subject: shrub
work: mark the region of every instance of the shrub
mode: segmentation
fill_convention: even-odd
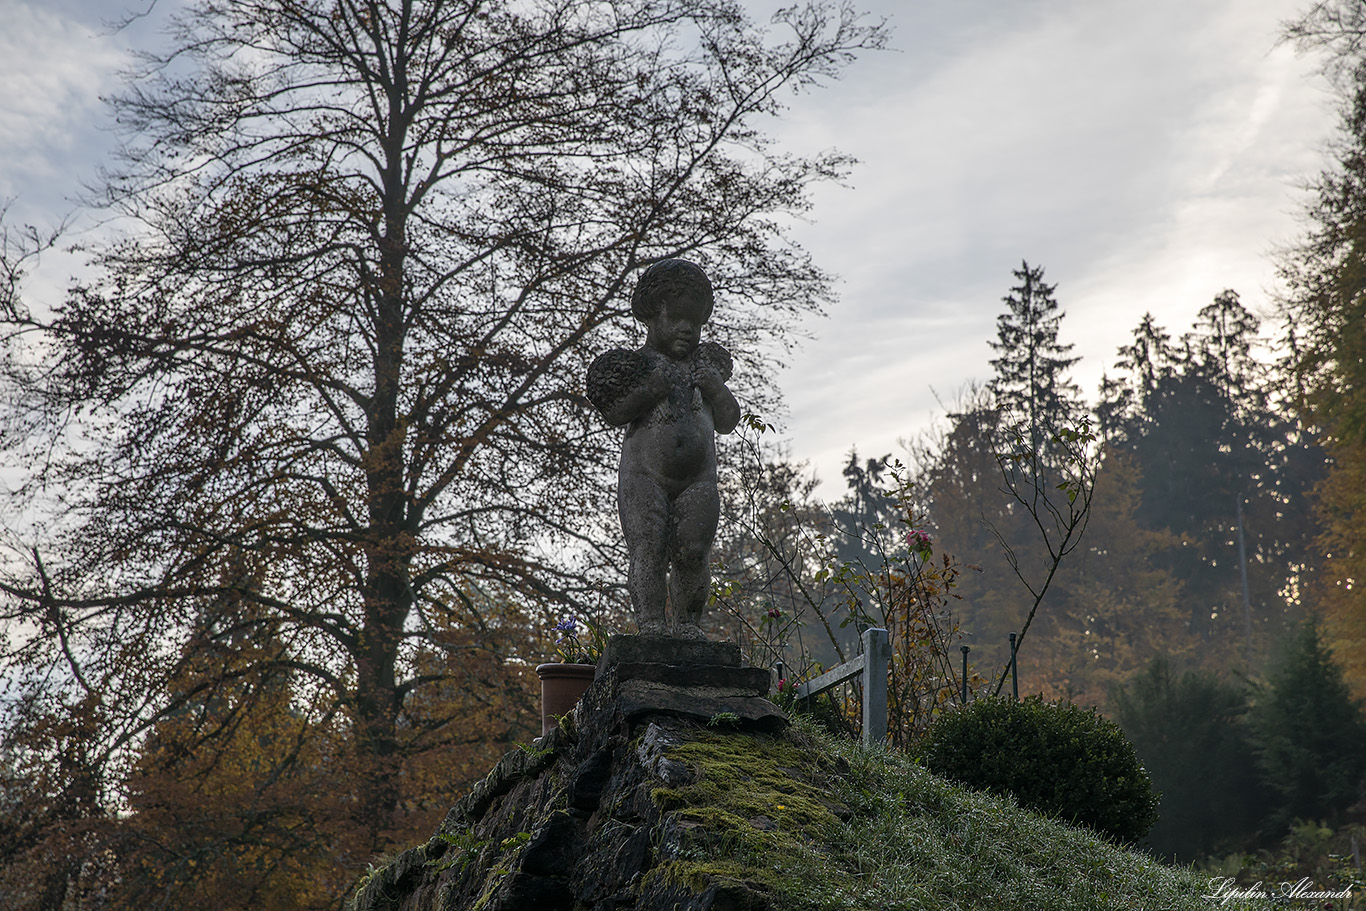
[[[961,711],[941,718],[931,729],[920,754],[932,772],[974,788],[1013,796],[1023,807],[1079,825],[1085,825],[1114,840],[1129,843],[1141,838],[1157,818],[1158,797],[1132,746],[1118,726],[1095,712],[1075,705],[1046,703],[1036,696],[1020,701],[1001,698],[979,699]]]

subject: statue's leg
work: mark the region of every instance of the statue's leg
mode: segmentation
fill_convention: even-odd
[[[675,498],[673,505],[674,523],[671,552],[670,594],[677,622],[676,635],[686,638],[706,638],[698,625],[710,594],[710,552],[719,516],[719,497],[715,482],[710,480],[692,485]]]
[[[667,496],[657,483],[643,474],[623,471],[619,474],[618,499],[619,513],[629,556],[628,591],[642,635],[664,635],[667,631],[665,620],[666,584],[670,506]]]

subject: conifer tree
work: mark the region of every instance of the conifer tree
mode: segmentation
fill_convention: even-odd
[[[1151,313],[1146,313],[1134,331],[1132,344],[1118,348],[1119,358],[1115,365],[1122,372],[1117,378],[1106,374],[1102,382],[1101,397],[1096,409],[1101,437],[1107,441],[1142,436],[1153,416],[1148,406],[1156,397],[1164,381],[1171,377],[1175,353],[1170,343],[1170,335],[1156,323]]]
[[[1146,841],[1154,853],[1188,863],[1222,848],[1231,849],[1256,832],[1271,796],[1259,780],[1246,722],[1248,695],[1245,689],[1209,672],[1188,671],[1178,676],[1165,656],[1157,656],[1143,670],[1110,692],[1116,719],[1129,738],[1162,797],[1158,819]]]
[[[1080,390],[1065,375],[1080,358],[1067,356],[1073,346],[1058,341],[1059,325],[1064,314],[1054,296],[1056,285],[1044,282],[1044,269],[1022,261],[1021,269],[1012,272],[1019,282],[1003,300],[1008,308],[997,319],[997,339],[988,343],[1000,355],[990,362],[996,373],[987,386],[1007,421],[1028,428],[1026,435],[1034,453],[1042,453],[1051,433],[1068,425],[1080,410]]]
[[[1296,819],[1310,820],[1331,819],[1359,800],[1366,773],[1366,722],[1360,702],[1352,699],[1340,668],[1333,661],[1316,620],[1304,623],[1288,643],[1271,675],[1269,691],[1255,705],[1251,720],[1255,735],[1259,762],[1266,781],[1278,796],[1273,816],[1277,824],[1284,826]]]
[[[1261,655],[1286,628],[1286,592],[1308,570],[1311,533],[1306,510],[1307,491],[1317,479],[1315,445],[1272,399],[1273,379],[1251,354],[1259,340],[1259,321],[1242,306],[1236,293],[1227,289],[1201,310],[1194,327],[1177,342],[1147,314],[1134,330],[1132,343],[1119,349],[1118,371],[1107,378],[1099,410],[1109,448],[1126,453],[1140,473],[1141,498],[1136,517],[1144,527],[1176,534],[1162,561],[1184,587],[1190,609],[1189,628],[1216,643],[1216,664],[1235,654],[1244,662],[1251,652]]]

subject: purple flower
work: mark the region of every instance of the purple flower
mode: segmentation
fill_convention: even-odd
[[[577,620],[572,616],[567,616],[553,627],[554,631],[567,632],[573,635],[577,630]]]

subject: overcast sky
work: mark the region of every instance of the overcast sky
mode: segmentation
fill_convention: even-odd
[[[1178,337],[1218,291],[1233,287],[1253,311],[1264,309],[1274,288],[1273,248],[1298,236],[1302,181],[1322,168],[1335,117],[1326,87],[1309,60],[1276,43],[1281,21],[1298,13],[1308,0],[866,0],[858,5],[893,22],[893,50],[861,57],[839,83],[800,98],[770,131],[797,153],[836,147],[861,159],[848,186],[818,189],[813,220],[795,233],[820,264],[840,276],[840,301],[827,318],[807,324],[808,340],[780,379],[789,410],[783,421],[795,457],[810,460],[822,478],[837,485],[844,454],[855,444],[864,456],[899,451],[898,443],[932,422],[968,382],[987,379],[996,317],[1022,258],[1044,267],[1067,314],[1060,334],[1083,358],[1073,376],[1093,398],[1101,374],[1146,310]],[[111,145],[99,96],[113,88],[129,48],[156,42],[153,17],[116,32],[102,21],[140,7],[135,0],[0,0],[0,200],[13,199],[11,218],[43,224],[59,220]],[[27,290],[33,296],[56,292],[73,268],[62,256],[49,256]]]

